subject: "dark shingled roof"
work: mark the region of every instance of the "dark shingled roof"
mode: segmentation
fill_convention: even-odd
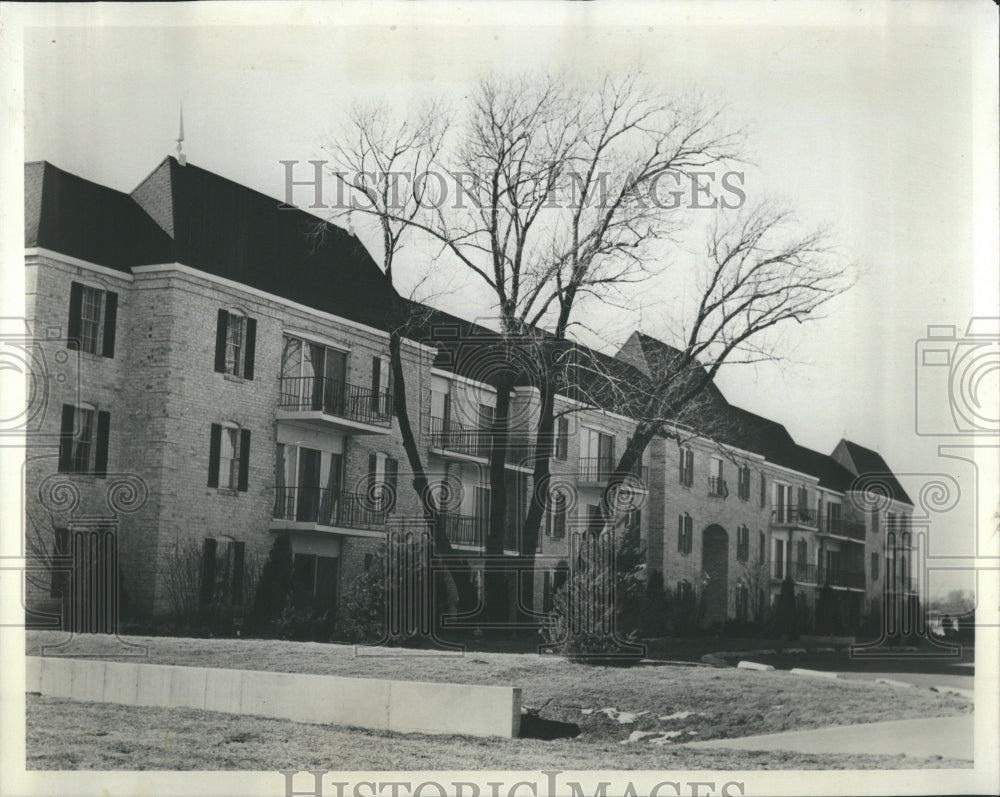
[[[381,329],[391,328],[389,309],[396,292],[361,243],[343,229],[297,209],[278,209],[282,202],[193,165],[182,165],[169,156],[129,195],[71,175],[45,162],[26,165],[26,246],[37,246],[128,272],[131,266],[175,262],[253,287],[315,309]]]
[[[833,457],[855,477],[863,477],[868,476],[876,478],[888,486],[893,499],[912,506],[912,501],[881,455],[875,451],[848,440],[842,438],[833,453]]]
[[[170,260],[170,238],[129,195],[70,174],[46,162],[34,162],[25,165],[25,246],[43,248],[126,272],[132,266],[166,262]]]

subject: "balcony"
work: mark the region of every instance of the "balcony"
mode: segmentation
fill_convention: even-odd
[[[491,447],[491,434],[489,430],[476,428],[465,428],[453,422],[446,424],[442,418],[431,418],[430,446],[432,450],[440,455],[476,461],[484,463],[488,461]],[[534,445],[525,437],[511,433],[508,439],[506,464],[510,467],[518,467],[533,468]]]
[[[488,519],[474,516],[449,513],[442,515],[446,537],[453,545],[470,546],[482,548],[484,544],[486,531],[488,524]]]
[[[818,519],[819,522],[818,527],[820,534],[828,535],[860,542],[865,542],[865,524],[854,521],[845,520],[839,517],[821,516]]]
[[[728,495],[728,490],[726,482],[723,478],[715,476],[710,476],[708,479],[708,495],[710,496],[726,498]]]
[[[772,562],[771,569],[771,578],[777,580],[782,580],[789,578],[796,582],[802,583],[815,584],[819,583],[817,579],[818,571],[815,564],[808,563],[792,562]]]
[[[833,587],[837,587],[861,590],[865,590],[865,573],[861,570],[853,570],[841,568],[835,569],[829,569],[823,568],[820,572],[820,578],[819,583]]]
[[[784,505],[778,504],[772,512],[772,524],[779,525],[804,527],[813,529],[817,528],[817,512],[814,508],[792,504]]]
[[[370,389],[327,378],[317,377],[281,377],[277,419],[315,422],[325,427],[351,433],[372,434],[389,434],[391,426],[393,413],[393,402],[391,392],[375,392]]]
[[[384,507],[373,505],[371,498],[364,495],[323,488],[299,487],[275,487],[273,520],[291,523],[299,523],[325,527],[377,531],[384,531],[391,509],[388,505]]]
[[[609,457],[581,457],[579,461],[579,471],[578,480],[580,484],[605,485],[615,471],[617,460]],[[630,471],[630,475],[642,483],[644,487],[648,485],[648,467],[637,463]]]
[[[443,419],[437,418],[431,418],[430,446],[434,450],[443,453],[484,460],[488,458],[489,452],[489,434],[485,430],[477,429],[467,429],[453,423],[445,424]]]

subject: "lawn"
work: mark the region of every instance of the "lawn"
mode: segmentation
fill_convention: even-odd
[[[573,664],[555,656],[486,652],[452,655],[395,649],[356,649],[352,646],[263,640],[132,637],[127,641],[148,646],[149,663],[203,666],[410,680],[513,685],[522,687],[524,705],[538,709],[542,717],[580,725],[577,739],[544,742],[528,739],[501,742],[437,737],[430,739],[183,710],[153,710],[80,703],[70,709],[77,721],[64,718],[67,702],[35,697],[29,702],[29,760],[39,769],[78,756],[79,766],[158,766],[168,740],[160,726],[148,719],[162,713],[165,726],[185,729],[169,744],[185,746],[192,742],[192,768],[241,768],[240,761],[257,761],[252,768],[265,768],[264,761],[305,767],[310,751],[345,750],[335,762],[321,756],[316,762],[327,768],[398,768],[533,767],[539,765],[633,768],[724,766],[723,760],[748,762],[746,754],[691,750],[673,744],[623,743],[633,731],[682,731],[679,737],[694,741],[824,726],[905,718],[955,715],[971,711],[969,700],[919,689],[899,690],[864,682],[803,679],[784,672],[758,672],[653,662],[626,669]],[[826,757],[780,756],[763,756],[780,767],[887,766],[885,759],[844,763]],[[74,654],[124,660],[114,639],[94,636],[73,639]],[[56,632],[28,632],[27,653],[38,656],[42,644],[56,644],[66,637]],[[605,707],[638,714],[633,724],[622,724],[599,711]],[[112,728],[122,725],[116,718],[127,718],[121,745],[129,749],[116,758]],[[275,734],[288,744],[257,746],[255,733],[266,739]],[[247,740],[219,746],[214,740],[246,732]],[[86,734],[83,727],[108,729],[106,738]],[[206,736],[188,731],[204,727]]]

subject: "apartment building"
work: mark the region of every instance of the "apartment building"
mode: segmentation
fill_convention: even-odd
[[[251,550],[263,556],[279,532],[291,535],[296,581],[320,609],[331,609],[376,552],[389,530],[421,516],[394,412],[388,354],[390,308],[398,298],[362,244],[348,232],[191,164],[168,158],[127,194],[40,163],[26,165],[26,269],[28,336],[47,366],[25,471],[26,532],[36,554],[57,561],[87,545],[101,572],[116,568],[130,600],[145,613],[164,614],[174,610],[178,556],[193,547],[200,551],[200,601],[242,607],[244,563]],[[797,445],[782,425],[734,406],[712,385],[702,412],[678,424],[678,435],[653,439],[635,473],[635,505],[627,516],[645,545],[647,567],[661,570],[668,588],[703,595],[706,623],[747,616],[757,590],[775,598],[788,577],[808,603],[828,584],[849,626],[885,591],[912,592],[911,501],[878,453],[844,440],[829,457]],[[491,384],[493,332],[480,325],[425,307],[426,322],[411,329],[402,349],[408,416],[445,513],[448,539],[477,568],[484,550],[490,503],[489,455],[498,395]],[[575,534],[599,526],[601,491],[635,428],[624,401],[581,393],[576,384],[557,394],[550,492],[554,496],[536,548],[533,610],[545,611],[572,561]],[[531,492],[539,395],[529,375],[513,384],[505,475],[505,555],[522,549],[521,526]],[[636,383],[672,357],[670,346],[637,332],[613,358],[591,352],[623,384]],[[28,609],[43,610],[59,592],[60,574],[29,578]],[[887,500],[869,508],[853,487],[870,473],[888,474]]]

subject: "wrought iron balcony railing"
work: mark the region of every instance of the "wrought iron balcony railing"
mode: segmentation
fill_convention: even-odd
[[[788,578],[798,582],[814,584],[818,583],[817,576],[817,568],[815,564],[791,561],[789,562],[771,562],[771,574],[774,579],[781,580]]]
[[[728,490],[726,482],[723,478],[715,476],[710,476],[708,479],[708,494],[711,496],[723,497],[724,498],[728,496]]]
[[[807,506],[792,504],[780,504],[774,507],[772,515],[774,522],[779,524],[798,525],[806,526],[812,528],[816,528],[817,522],[817,513],[815,509]]]
[[[304,412],[320,412],[329,415],[378,426],[390,426],[393,414],[393,401],[390,391],[378,391],[327,378],[317,377],[280,377],[279,410]]]
[[[372,500],[371,496],[324,488],[298,487],[275,487],[273,518],[279,520],[312,523],[325,526],[361,529],[380,529],[384,527],[392,510],[391,500],[388,495],[382,500]]]

